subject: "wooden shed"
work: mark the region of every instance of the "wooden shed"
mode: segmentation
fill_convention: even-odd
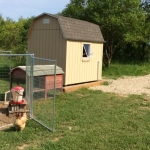
[[[44,13],[34,18],[31,24],[27,35],[28,43],[28,53],[34,53],[36,57],[40,57],[45,58],[57,60],[57,65],[61,67],[65,73],[64,78],[64,83],[63,81],[64,86],[75,84],[84,83],[93,81],[97,81],[102,79],[102,68],[103,46],[104,40],[100,29],[98,25],[85,21],[71,18]]]
[[[54,89],[54,65],[34,65],[34,68],[33,73],[34,79],[33,92],[45,91],[45,97],[46,99],[47,91],[47,90]],[[17,67],[12,69],[11,72],[11,86],[10,86],[12,89],[12,80],[17,78],[18,82],[17,84],[19,84],[19,79],[26,79],[26,66],[19,66]],[[64,73],[61,67],[56,66],[56,79],[55,83],[56,89],[62,89],[63,85],[63,75]]]

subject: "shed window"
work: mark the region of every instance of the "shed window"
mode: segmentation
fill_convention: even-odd
[[[81,56],[85,57],[89,57],[90,55],[91,48],[90,44],[83,44],[83,55]]]
[[[49,24],[50,23],[50,19],[43,19],[43,24]]]

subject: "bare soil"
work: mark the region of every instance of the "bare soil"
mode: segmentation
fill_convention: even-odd
[[[15,120],[16,116],[15,114],[11,115],[8,115],[8,111],[7,107],[8,109],[8,104],[4,104],[3,102],[0,102],[0,129],[3,129],[4,126],[4,128],[11,124],[13,124],[14,120]]]

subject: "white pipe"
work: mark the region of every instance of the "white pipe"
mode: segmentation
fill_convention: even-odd
[[[99,81],[99,60],[97,63],[97,81]]]
[[[6,91],[8,92],[5,92],[5,100],[4,100],[6,103],[6,99],[7,93],[10,93],[10,91]]]

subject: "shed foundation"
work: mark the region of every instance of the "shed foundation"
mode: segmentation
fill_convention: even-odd
[[[91,82],[86,83],[74,85],[71,85],[63,87],[63,91],[66,92],[71,92],[77,90],[81,88],[87,88],[100,85],[101,83],[102,85],[104,81],[103,80]]]

